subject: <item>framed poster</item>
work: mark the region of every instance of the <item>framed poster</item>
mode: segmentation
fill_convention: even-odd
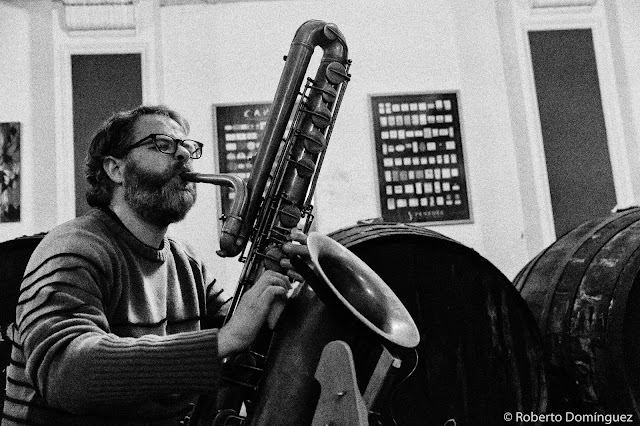
[[[217,147],[217,165],[219,173],[232,173],[241,177],[247,182],[250,175],[252,164],[252,160],[256,153],[260,143],[261,135],[266,125],[269,116],[271,103],[249,103],[239,104],[213,105],[214,137]],[[220,187],[221,200],[221,213],[227,214],[235,193],[226,187]]]
[[[20,153],[21,125],[17,122],[5,122],[0,124],[0,223],[9,222],[20,222],[20,176],[21,164]]]
[[[440,224],[456,222],[468,222],[472,221],[467,188],[465,163],[457,92],[435,92],[418,94],[371,95],[371,101],[382,218],[386,222],[427,222],[431,224]]]

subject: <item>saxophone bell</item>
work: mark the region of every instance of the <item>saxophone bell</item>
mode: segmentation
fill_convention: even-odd
[[[322,280],[347,309],[371,330],[386,340],[401,347],[412,348],[418,345],[420,338],[419,331],[409,312],[391,289],[376,272],[352,252],[331,238],[313,231],[308,236],[307,244],[315,269]]]
[[[358,391],[362,392],[368,409],[372,413],[388,404],[385,395],[397,383],[394,378],[387,379],[387,372],[377,374],[378,362],[387,354],[401,365],[405,361],[404,356],[419,344],[420,338],[419,330],[405,306],[381,277],[351,251],[332,239],[315,231],[308,234],[307,245],[311,255],[312,265],[295,256],[291,261],[305,280],[294,297],[289,300],[274,330],[269,353],[258,389],[258,397],[252,409],[250,426],[307,426],[312,424],[319,404],[317,372],[325,348],[337,341],[345,343],[350,349],[355,369]]]

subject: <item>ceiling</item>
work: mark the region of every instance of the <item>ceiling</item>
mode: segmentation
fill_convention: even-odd
[[[254,2],[277,1],[283,1],[281,0],[160,0],[160,6],[171,6],[193,4],[216,4],[225,3],[248,2],[252,1]],[[26,0],[0,0],[0,3],[5,3],[19,5]],[[64,0],[49,0],[55,3],[62,3]],[[74,3],[78,3],[82,0],[75,0]],[[87,3],[91,3],[91,0],[88,0]],[[30,0],[33,1],[42,1],[40,0]],[[133,0],[134,2],[140,0]]]
[[[280,1],[278,0],[160,0],[160,6],[169,6],[191,4],[200,4],[207,3],[211,4],[224,3],[245,2],[252,1],[256,2],[257,1]]]

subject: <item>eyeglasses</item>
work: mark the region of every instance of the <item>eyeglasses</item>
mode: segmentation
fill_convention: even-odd
[[[188,139],[181,140],[164,134],[149,134],[149,135],[129,146],[125,150],[121,152],[121,156],[133,149],[143,145],[150,140],[159,152],[170,155],[175,155],[179,145],[187,149],[191,159],[199,159],[202,155],[203,143],[194,140]]]

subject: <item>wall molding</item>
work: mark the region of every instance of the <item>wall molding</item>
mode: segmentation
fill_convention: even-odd
[[[75,203],[73,107],[71,64],[71,56],[78,54],[119,54],[132,53],[141,54],[143,103],[160,103],[163,95],[162,86],[160,36],[156,33],[159,26],[158,0],[139,0],[136,4],[136,13],[139,18],[135,32],[82,31],[72,35],[68,33],[62,23],[61,6],[54,10],[54,45],[55,65],[54,74],[56,136],[56,162],[58,223],[75,218]]]
[[[136,29],[136,5],[134,0],[62,0],[62,12],[65,29],[70,32],[79,31],[107,31],[112,30],[119,31]]]
[[[591,7],[596,4],[597,0],[530,0],[530,7],[533,9],[547,9],[551,8],[555,9],[560,8],[578,8]]]

